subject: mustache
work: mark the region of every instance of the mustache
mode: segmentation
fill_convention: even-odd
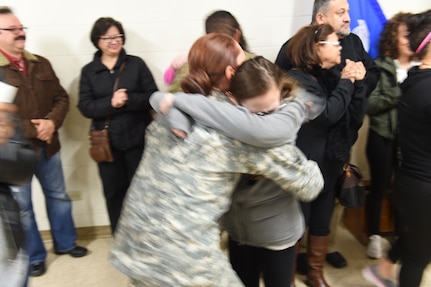
[[[15,37],[14,41],[15,40],[26,40],[26,36],[25,35],[22,35]]]

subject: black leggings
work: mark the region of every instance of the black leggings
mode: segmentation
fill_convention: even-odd
[[[106,202],[107,209],[111,225],[112,233],[114,233],[119,219],[122,207],[123,201],[132,179],[139,164],[143,153],[143,145],[125,150],[112,150],[114,162],[110,163],[98,163],[99,170],[99,174],[101,178]]]
[[[403,175],[402,171],[397,175],[396,182],[396,188],[394,194],[394,199],[396,211],[400,218],[403,225],[400,235],[399,245],[401,258],[401,267],[399,275],[399,287],[414,287],[419,286],[422,279],[423,271],[431,261],[431,183],[425,182],[409,176]]]
[[[240,245],[229,237],[229,256],[232,267],[236,272],[246,287],[258,287],[261,273],[266,287],[283,287],[290,286],[293,274],[293,267],[295,256],[295,246],[279,251],[270,250],[265,248],[249,246],[250,245]]]
[[[343,163],[327,160],[319,163],[320,168],[325,182],[324,187],[322,191],[317,198],[310,202],[300,202],[301,206],[308,229],[309,234],[315,236],[328,236],[330,232],[330,224],[335,202],[335,192],[337,180],[342,170]]]
[[[396,140],[387,139],[379,135],[370,129],[369,131],[366,151],[370,169],[371,183],[370,191],[367,197],[366,206],[366,214],[368,230],[368,235],[380,234],[382,204],[386,189],[390,186],[392,177],[397,167],[396,150],[397,152],[396,144]]]

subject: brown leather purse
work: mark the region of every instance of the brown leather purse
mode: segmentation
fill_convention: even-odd
[[[97,130],[92,127],[89,132],[90,146],[90,155],[94,161],[99,162],[113,162],[114,160],[111,149],[108,132],[109,124],[108,119],[106,119],[104,129],[100,130]]]
[[[104,129],[100,130],[96,130],[94,126],[91,127],[89,133],[90,147],[89,151],[90,155],[94,161],[99,162],[113,162],[114,160],[112,153],[109,137],[108,131],[109,127],[109,119],[106,117]],[[119,71],[114,84],[113,91],[114,92],[117,90],[119,81],[120,74],[121,74],[124,68],[125,63],[123,62],[120,67]]]

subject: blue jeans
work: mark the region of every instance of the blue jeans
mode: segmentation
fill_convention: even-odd
[[[76,246],[75,241],[77,237],[72,215],[72,210],[71,201],[66,192],[60,155],[60,151],[50,157],[47,156],[44,148],[42,148],[40,158],[38,161],[35,174],[41,185],[45,198],[45,202],[55,250],[59,252],[68,252]],[[27,185],[11,187],[13,195],[19,206],[25,237],[24,248],[27,252],[29,256],[30,264],[41,262],[45,260],[47,253],[40,235],[33,211],[31,181]]]

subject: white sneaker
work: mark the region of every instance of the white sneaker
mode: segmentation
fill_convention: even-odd
[[[367,247],[366,254],[367,256],[373,259],[378,259],[382,257],[382,243],[381,236],[379,235],[373,235],[369,237],[369,242]]]

